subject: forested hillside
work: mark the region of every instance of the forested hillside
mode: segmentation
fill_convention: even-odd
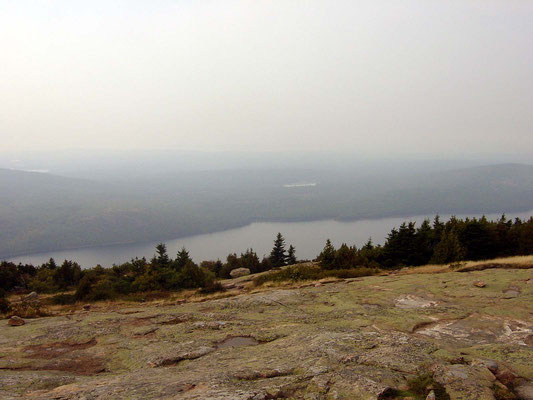
[[[255,221],[296,221],[326,219],[342,220],[442,213],[501,213],[533,209],[533,165],[506,164],[429,173],[420,172],[343,170],[274,169],[162,172],[160,177],[155,176],[110,182],[58,177],[48,174],[0,169],[0,259],[12,255],[96,245],[163,240],[242,226]],[[315,186],[288,187],[284,185],[311,181]]]

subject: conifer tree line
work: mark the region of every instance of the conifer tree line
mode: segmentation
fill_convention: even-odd
[[[229,278],[231,270],[242,267],[248,268],[252,274],[297,263],[295,247],[291,245],[287,248],[284,237],[279,232],[274,241],[272,251],[260,260],[256,252],[251,248],[240,254],[233,253],[228,255],[225,261],[204,261],[197,265],[184,247],[172,259],[163,243],[157,245],[152,259],[136,258],[126,263],[106,268],[99,265],[90,269],[82,269],[76,262],[65,260],[60,266],[52,259],[38,267],[28,264],[16,264],[6,261],[0,262],[0,298],[10,291],[35,291],[41,293],[53,293],[73,290],[74,294],[56,296],[58,302],[67,302],[91,300],[100,300],[146,292],[179,290],[190,288],[201,288],[206,292],[221,290],[218,279]],[[508,220],[504,215],[498,221],[489,221],[485,218],[461,219],[453,217],[443,223],[437,215],[432,221],[426,220],[417,227],[414,222],[405,222],[398,228],[392,229],[383,245],[374,245],[370,239],[360,248],[343,244],[337,250],[329,239],[316,260],[323,269],[352,269],[362,267],[390,269],[434,263],[441,264],[457,262],[463,260],[476,260],[507,256],[533,254],[533,216],[526,221],[518,219]]]
[[[260,260],[256,252],[251,248],[240,254],[232,253],[227,256],[226,261],[204,261],[197,265],[191,258],[188,251],[184,248],[179,251],[175,258],[171,258],[164,243],[157,244],[155,253],[151,260],[135,258],[126,263],[105,268],[99,265],[93,268],[83,270],[76,262],[65,260],[59,267],[53,258],[38,267],[28,264],[16,264],[4,261],[0,265],[0,298],[4,297],[7,292],[15,290],[29,290],[41,293],[54,293],[75,289],[75,294],[58,297],[59,301],[70,302],[85,300],[104,300],[140,292],[161,291],[200,288],[206,292],[214,291],[222,289],[217,279],[229,278],[232,270],[238,268],[248,268],[252,274],[296,263],[295,247],[291,245],[286,251],[284,237],[278,232],[270,256]]]
[[[509,220],[503,215],[498,221],[489,221],[485,217],[460,219],[453,216],[444,223],[437,214],[433,221],[425,220],[417,228],[415,222],[404,222],[397,228],[392,229],[383,245],[374,245],[371,239],[359,249],[355,246],[342,245],[336,250],[328,238],[324,248],[317,258],[321,266],[326,269],[344,269],[358,267],[371,267],[389,269],[400,268],[406,266],[418,266],[432,263],[437,264],[452,263],[465,260],[478,260],[517,255],[533,254],[533,217],[526,221],[519,219]]]

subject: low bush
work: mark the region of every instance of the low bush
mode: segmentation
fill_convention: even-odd
[[[5,296],[5,291],[1,289],[0,290],[0,314],[3,314],[8,313],[11,307],[10,303],[6,297]]]
[[[60,293],[50,298],[50,300],[49,300],[51,304],[59,305],[63,305],[74,304],[77,300],[75,295],[71,294]]]
[[[219,292],[223,292],[226,290],[222,284],[218,281],[212,281],[207,283],[204,287],[200,289],[200,293],[205,294],[207,294]]]
[[[19,303],[13,303],[9,311],[8,315],[11,316],[15,315],[22,318],[33,318],[42,317],[50,315],[50,314],[46,307],[39,302],[21,302]]]
[[[269,282],[300,281],[309,280],[317,280],[329,277],[346,278],[353,278],[374,275],[380,271],[378,269],[363,267],[347,269],[329,270],[325,270],[317,265],[294,265],[277,271],[273,271],[257,277],[253,280],[255,285],[260,285]]]

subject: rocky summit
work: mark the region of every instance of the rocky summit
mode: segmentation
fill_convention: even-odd
[[[144,303],[98,303],[61,315],[26,320],[23,326],[9,326],[6,319],[0,325],[0,399],[235,399],[250,400],[279,399],[455,399],[471,400],[533,399],[533,269],[489,269],[483,271],[375,276],[266,288],[244,288],[225,293],[228,297],[200,301]]]

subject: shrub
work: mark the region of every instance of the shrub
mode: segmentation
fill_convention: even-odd
[[[46,316],[50,315],[47,309],[41,303],[37,302],[22,302],[18,303],[13,303],[10,310],[8,315],[12,316],[14,315],[18,316],[22,318],[34,318]]]
[[[70,294],[66,294],[62,293],[56,295],[49,299],[52,304],[63,305],[74,304],[77,300],[76,295]]]
[[[334,270],[325,270],[317,265],[294,265],[280,270],[267,273],[254,279],[254,285],[260,285],[269,281],[274,282],[312,280],[316,280],[328,277],[348,278],[352,278],[373,275],[377,273],[377,269],[362,267],[358,268]]]
[[[219,292],[223,292],[226,290],[222,284],[218,281],[213,281],[206,283],[206,284],[200,291],[201,293],[206,294],[214,293]]]
[[[117,293],[112,282],[108,279],[104,278],[95,284],[91,286],[89,292],[85,298],[89,300],[95,301],[104,300],[108,300],[116,298],[118,294]]]
[[[6,297],[5,296],[5,291],[2,289],[0,289],[0,313],[4,314],[5,313],[9,312],[11,308],[10,303]]]

